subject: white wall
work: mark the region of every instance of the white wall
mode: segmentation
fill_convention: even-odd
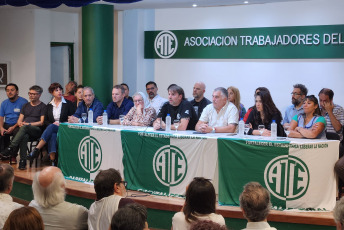
[[[285,108],[291,104],[292,85],[296,83],[305,84],[311,94],[318,94],[321,88],[326,87],[333,89],[335,93],[334,102],[344,106],[344,76],[344,59],[325,59],[311,60],[307,59],[283,60],[214,60],[176,59],[162,60],[156,59],[155,64],[155,79],[159,87],[159,94],[167,98],[167,88],[169,84],[174,83],[178,84],[184,88],[187,97],[192,96],[192,88],[195,81],[204,81],[207,86],[206,97],[211,98],[212,89],[220,86],[227,87],[231,85],[238,87],[241,91],[242,101],[246,108],[252,106],[254,101],[253,96],[255,88],[262,86],[269,88],[276,104],[284,115]],[[255,5],[246,5],[226,7],[193,8],[183,9],[161,9],[155,11],[155,30],[172,30],[234,28],[268,27],[314,25],[344,24],[344,2],[340,0],[315,0],[309,1],[275,3]]]

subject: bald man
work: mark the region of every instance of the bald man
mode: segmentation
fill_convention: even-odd
[[[191,102],[191,103],[195,110],[197,115],[197,121],[198,121],[204,108],[209,104],[211,104],[211,101],[204,97],[204,95],[206,87],[204,83],[202,82],[196,82],[193,88],[193,95],[194,99]]]
[[[34,200],[30,202],[29,206],[36,208],[41,215],[45,226],[45,230],[66,229],[87,229],[87,225],[88,211],[85,207],[65,201],[65,187],[66,183],[63,175],[60,169],[56,167],[51,166],[45,168],[41,171],[36,173],[32,185]]]

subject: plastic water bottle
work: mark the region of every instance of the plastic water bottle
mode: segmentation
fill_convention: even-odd
[[[167,114],[165,121],[166,125],[166,129],[164,129],[168,132],[172,131],[171,130],[171,119],[170,114]]]
[[[103,126],[107,126],[108,124],[108,115],[106,111],[107,110],[104,110],[102,118],[103,124]]]
[[[239,137],[244,137],[245,125],[245,124],[242,117],[239,122]]]
[[[90,108],[88,112],[88,124],[91,124],[92,126],[93,122],[93,112],[91,108]]]
[[[272,120],[271,129],[271,137],[272,139],[276,139],[277,137],[277,123],[274,121],[276,120]]]

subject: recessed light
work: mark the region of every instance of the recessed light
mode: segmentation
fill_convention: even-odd
[[[198,5],[197,4],[193,4],[192,7],[197,7]]]
[[[248,4],[249,2],[248,1],[244,1],[244,4]]]

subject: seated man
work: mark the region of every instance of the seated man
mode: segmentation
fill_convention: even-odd
[[[121,85],[115,85],[113,88],[112,92],[112,96],[113,102],[110,102],[107,107],[107,113],[109,121],[108,123],[111,124],[120,124],[119,116],[122,115],[126,115],[134,105],[133,101],[126,98],[125,97],[125,90],[123,86]],[[102,115],[97,117],[97,121],[98,125],[103,123],[103,119]]]
[[[168,88],[169,98],[169,102],[164,104],[161,109],[156,119],[153,124],[154,129],[156,130],[161,128],[165,129],[166,127],[165,121],[167,114],[170,114],[172,124],[175,119],[180,120],[180,124],[177,130],[194,130],[197,122],[197,116],[194,109],[191,104],[191,103],[186,100],[185,97],[184,91],[181,87],[176,85],[173,85]],[[171,124],[171,130],[176,128]]]
[[[124,95],[125,93],[125,98],[131,101],[133,101],[133,99],[130,95],[129,97],[129,87],[126,83],[122,83],[121,85],[124,89],[125,91]]]
[[[203,133],[235,133],[236,129],[238,123],[239,113],[235,105],[228,101],[228,92],[224,87],[219,87],[214,90],[212,98],[213,98],[213,103],[206,106],[202,113],[202,114],[196,126],[196,131]]]
[[[14,170],[11,165],[0,163],[0,216],[0,229],[2,229],[6,220],[11,212],[16,209],[22,207],[22,205],[17,203],[13,201],[12,197],[9,195],[13,187],[14,174]]]
[[[112,217],[119,207],[123,206],[128,203],[133,203],[132,199],[124,198],[126,195],[126,182],[122,180],[121,176],[118,170],[111,168],[107,170],[101,170],[96,177],[94,181],[94,186],[96,193],[97,198],[95,202],[91,205],[89,212],[88,220],[88,224],[89,230],[108,229],[110,225]]]
[[[44,122],[44,118],[46,109],[46,105],[40,101],[40,97],[43,91],[42,87],[35,85],[30,88],[29,93],[30,102],[23,105],[19,118],[17,123],[20,128],[17,134],[13,139],[10,144],[8,148],[6,148],[2,155],[7,156],[17,156],[18,146],[20,150],[20,156],[19,169],[22,170],[26,169],[27,144],[30,138],[37,139],[41,136]]]
[[[271,208],[270,195],[268,191],[257,182],[250,182],[244,186],[244,189],[239,198],[241,208],[243,215],[248,221],[246,228],[242,230],[254,229],[259,230],[259,229],[270,230],[276,230],[276,228],[271,227],[267,222],[267,217]]]
[[[282,124],[283,122],[283,126],[289,126],[291,122],[293,117],[296,115],[304,113],[303,107],[303,103],[308,92],[308,89],[302,84],[297,84],[293,85],[293,89],[294,87],[292,94],[291,92],[292,98],[292,105],[291,105],[286,109],[284,118]]]
[[[333,211],[333,214],[336,225],[336,229],[339,230],[343,230],[344,228],[344,199],[343,197],[338,201],[337,202]]]
[[[63,175],[60,169],[56,167],[50,166],[35,174],[32,186],[34,200],[30,202],[29,206],[36,208],[42,217],[44,223],[45,229],[87,229],[87,224],[88,210],[83,206],[71,203],[65,201],[65,189],[66,183]]]
[[[22,106],[28,102],[25,98],[23,98],[18,95],[19,91],[18,86],[12,83],[6,85],[5,89],[8,99],[4,100],[1,104],[0,113],[0,121],[1,143],[1,151],[8,147],[10,143],[10,137],[11,135],[15,136],[19,130],[19,127],[17,123],[20,113]]]
[[[88,117],[88,112],[91,108],[93,112],[93,122],[96,122],[97,117],[102,115],[103,111],[103,106],[101,102],[97,99],[95,97],[94,90],[90,87],[84,87],[83,90],[83,99],[82,103],[78,106],[76,111],[73,116],[69,116],[68,118],[68,122],[71,123],[81,123],[81,121],[82,113],[86,113]],[[89,122],[88,121],[88,118],[86,118],[85,123]]]
[[[211,104],[211,101],[210,101],[206,98],[204,96],[206,86],[205,85],[203,82],[196,82],[193,88],[193,95],[194,99],[191,101],[190,102],[195,109],[195,111],[198,117],[198,121],[200,117],[204,108],[209,104]]]
[[[135,204],[130,204],[118,210],[113,216],[109,230],[149,230],[147,220],[147,212],[146,207],[140,204],[134,203]]]
[[[157,115],[158,114],[159,114],[161,108],[164,103],[168,101],[168,100],[160,96],[157,92],[158,92],[158,88],[156,83],[154,81],[150,81],[146,83],[146,91],[148,95],[150,104],[155,110]]]

